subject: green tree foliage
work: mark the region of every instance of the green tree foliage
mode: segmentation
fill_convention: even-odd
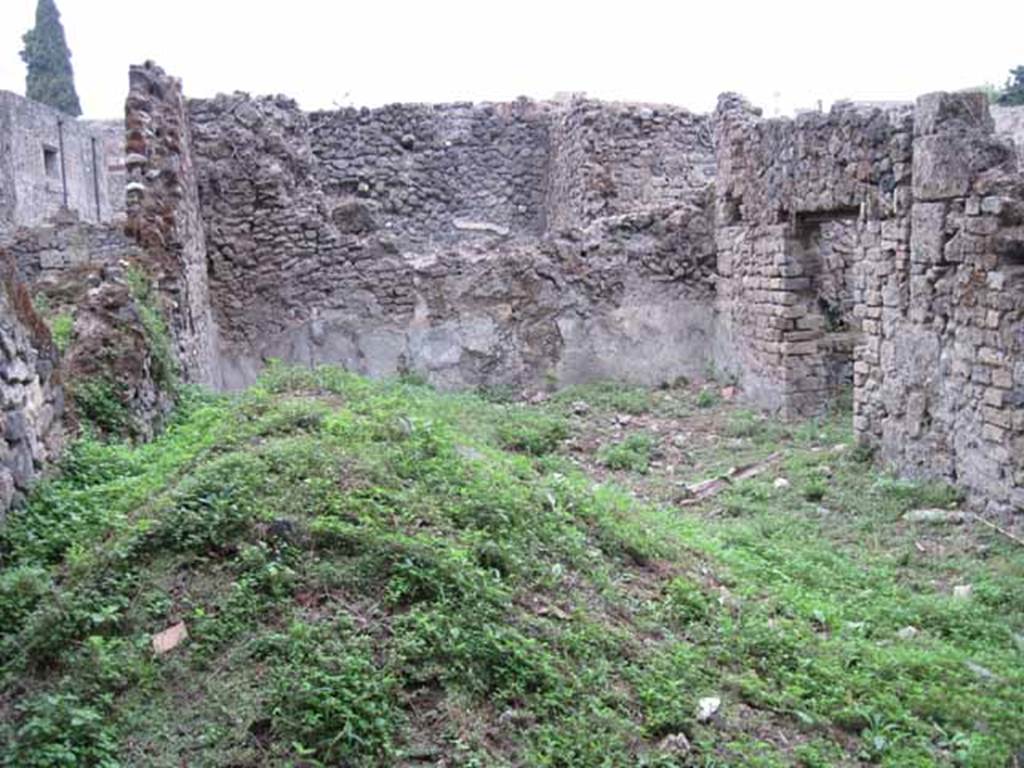
[[[1024,105],[1024,66],[1018,66],[1010,71],[1010,76],[1007,81],[1006,85],[998,97],[997,102],[1003,105]]]
[[[74,81],[70,50],[67,45],[59,12],[53,0],[38,0],[35,27],[22,36],[25,47],[20,54],[27,66],[26,87],[27,97],[58,109],[76,118],[82,112]]]

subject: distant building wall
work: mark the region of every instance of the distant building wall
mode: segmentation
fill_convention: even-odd
[[[117,205],[112,202],[107,173],[108,131],[98,131],[92,124],[78,121],[51,108],[12,93],[0,91],[0,188],[0,220],[9,225],[35,226],[46,222],[65,207],[76,213],[79,219],[92,222],[112,221]]]
[[[110,204],[112,220],[119,223],[125,218],[125,188],[127,181],[127,175],[125,145],[125,119],[115,120],[90,121],[84,124],[103,143],[104,149],[105,170],[107,194]]]

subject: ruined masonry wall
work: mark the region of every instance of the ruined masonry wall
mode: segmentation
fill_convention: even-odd
[[[550,150],[548,107],[522,99],[508,104],[399,104],[376,109],[346,109],[309,115],[309,140],[315,160],[315,172],[325,194],[331,198],[359,197],[371,207],[382,226],[394,234],[403,248],[421,248],[459,238],[462,233],[482,227],[523,237],[539,237],[546,229],[545,178]]]
[[[670,208],[689,203],[703,204],[715,172],[713,137],[710,117],[695,115],[681,108],[664,105],[609,103],[577,98],[551,112],[552,149],[548,181],[549,189],[547,204],[550,230],[585,226],[602,217],[626,214],[639,208]]]
[[[186,380],[203,384],[215,384],[216,327],[212,323],[207,280],[207,258],[203,224],[200,215],[189,127],[180,81],[168,76],[157,66],[148,63],[130,68],[129,95],[126,104],[126,230],[147,253],[147,261],[166,300],[171,330]]]
[[[718,299],[724,329],[726,366],[738,372],[745,388],[762,406],[779,409],[789,415],[810,415],[825,407],[852,372],[852,349],[862,328],[877,322],[883,297],[877,286],[869,290],[870,262],[893,263],[907,254],[905,222],[909,207],[911,119],[909,110],[885,111],[840,103],[829,114],[809,113],[792,120],[759,120],[760,114],[736,96],[721,97],[715,119],[718,171],[716,183],[716,241],[720,279]]]
[[[825,409],[852,366],[854,390],[854,427],[860,439],[903,475],[952,481],[967,491],[972,502],[995,513],[1024,508],[1024,205],[1024,184],[1014,143],[997,135],[983,94],[934,94],[920,98],[915,108],[877,109],[840,105],[828,114],[808,114],[793,120],[763,120],[739,98],[724,96],[715,115],[718,158],[716,233],[724,355],[755,402],[797,416]]]
[[[63,435],[64,392],[57,367],[58,356],[45,325],[35,314],[25,286],[16,279],[13,267],[6,255],[1,254],[6,262],[3,282],[0,286],[0,437],[0,517],[27,492],[33,479],[58,455]]]
[[[249,383],[270,356],[296,362],[340,362],[353,369],[381,376],[415,370],[442,387],[539,384],[553,376],[564,382],[611,376],[654,383],[705,369],[715,331],[711,300],[713,245],[705,187],[675,200],[637,193],[635,205],[558,237],[547,231],[550,165],[560,148],[550,146],[551,126],[559,107],[546,104],[411,106],[306,115],[290,100],[237,94],[188,103],[209,261],[211,301],[220,333],[221,384],[231,387]]]
[[[712,117],[658,105],[608,104],[577,97],[562,102],[414,105],[304,113],[289,98],[234,95],[184,102],[179,82],[150,63],[131,70],[124,136],[112,124],[67,123],[68,167],[81,168],[82,141],[103,145],[101,196],[72,169],[73,213],[56,216],[42,152],[54,115],[0,93],[0,248],[7,248],[10,278],[0,299],[0,510],[12,503],[58,447],[63,400],[52,345],[21,280],[59,296],[77,269],[91,281],[74,327],[80,338],[67,363],[87,376],[117,333],[134,338],[132,324],[110,330],[103,324],[131,302],[119,263],[128,256],[147,264],[159,287],[186,379],[229,389],[251,383],[270,357],[301,364],[334,363],[378,377],[416,371],[439,387],[562,385],[602,378],[653,384],[703,373],[710,364],[735,374],[752,402],[790,417],[821,413],[851,384],[857,437],[903,475],[950,480],[966,490],[972,503],[996,514],[1024,507],[1024,109],[989,108],[981,94],[931,94],[912,107],[838,104],[829,112],[768,121],[739,97],[726,93]],[[167,405],[148,371],[154,364],[142,347],[120,362],[144,372],[132,396],[154,424]],[[122,185],[127,235],[90,223],[86,203],[100,201],[102,221],[118,218]]]
[[[883,304],[881,321],[868,343],[877,346],[878,358],[866,355],[860,370],[855,426],[861,438],[880,447],[883,458],[909,476],[946,479],[956,483],[992,512],[1024,509],[1024,183],[1012,143],[993,135],[993,123],[983,94],[931,94],[917,100],[914,124],[913,200],[908,258],[897,265],[901,280],[894,300]]]

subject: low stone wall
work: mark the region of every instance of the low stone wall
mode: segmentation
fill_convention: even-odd
[[[117,227],[109,225],[97,225],[69,219],[38,227],[19,227],[0,234],[0,245],[13,257],[21,279],[32,282],[47,274],[87,266],[98,266],[129,258],[142,259],[142,250]]]
[[[64,392],[58,367],[59,357],[46,326],[35,313],[27,289],[17,278],[15,269],[8,256],[0,252],[4,264],[0,300],[0,432],[0,517],[27,492],[36,476],[59,454],[63,437]]]

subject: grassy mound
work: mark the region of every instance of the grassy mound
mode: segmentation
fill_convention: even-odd
[[[445,396],[408,382],[373,383],[328,367],[314,372],[276,368],[238,399],[194,397],[160,439],[139,447],[83,441],[68,455],[60,476],[44,484],[0,532],[0,748],[5,766],[353,765],[458,766],[895,765],[1004,765],[1024,740],[1024,560],[998,538],[926,563],[914,554],[915,535],[898,518],[911,505],[950,501],[943,492],[878,477],[852,449],[823,467],[822,447],[849,438],[836,424],[814,425],[787,439],[785,467],[793,488],[779,492],[767,477],[737,483],[715,502],[681,511],[639,503],[622,487],[596,484],[560,450],[585,391],[531,408],[468,396]],[[165,655],[153,653],[152,636],[183,621],[189,638]],[[628,402],[641,414],[647,397],[612,397],[602,389],[591,411]],[[735,434],[772,437],[745,415]],[[721,700],[709,722],[698,722],[698,701]],[[971,583],[971,598],[954,597],[944,583]]]

